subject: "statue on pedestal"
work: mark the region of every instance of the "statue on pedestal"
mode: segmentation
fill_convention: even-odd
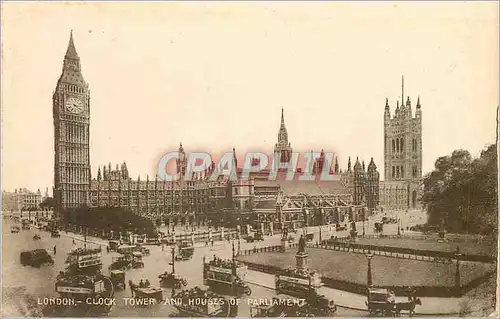
[[[302,234],[301,236],[298,243],[298,253],[305,253],[306,240],[304,236]]]

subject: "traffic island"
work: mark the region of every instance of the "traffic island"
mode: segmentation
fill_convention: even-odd
[[[458,274],[456,262],[447,263],[395,258],[376,255],[371,257],[371,280],[374,287],[387,288],[395,291],[396,295],[403,296],[407,293],[409,286],[416,291],[418,296],[431,297],[456,297],[462,295],[485,280],[488,276],[496,271],[494,264],[477,262],[465,261],[458,263]],[[309,267],[318,271],[322,275],[322,280],[326,287],[347,291],[359,294],[365,294],[367,285],[368,259],[366,255],[318,248],[308,248]],[[247,265],[249,269],[271,274],[275,274],[295,264],[296,251],[292,250],[281,252],[277,249],[273,251],[266,251],[237,256],[237,259]]]

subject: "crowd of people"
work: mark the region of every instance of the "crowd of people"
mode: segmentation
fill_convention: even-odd
[[[93,289],[95,283],[97,279],[96,276],[92,276],[81,274],[71,274],[61,271],[57,277],[57,284],[66,286],[88,288]]]
[[[231,269],[233,265],[233,260],[229,259],[222,259],[214,255],[212,260],[210,262],[209,260],[209,265],[216,267]],[[243,265],[237,261],[234,261],[236,268],[240,267]]]
[[[294,277],[304,278],[307,279],[315,277],[316,273],[317,272],[306,269],[301,269],[290,267],[289,267],[282,270],[281,275],[287,276]]]

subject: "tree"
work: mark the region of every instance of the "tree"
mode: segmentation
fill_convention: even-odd
[[[454,232],[462,232],[496,234],[498,209],[497,204],[497,162],[496,143],[482,151],[479,158],[473,159],[467,150],[456,150],[451,155],[438,158],[435,163],[435,170],[424,177],[424,191],[422,200],[427,209],[429,225],[438,226],[444,221],[448,230]]]
[[[89,208],[87,207],[64,211],[63,216],[64,223],[71,223],[101,230],[111,230],[115,232],[122,233],[127,231],[131,231],[137,234],[146,234],[151,237],[156,237],[157,235],[156,229],[152,221],[144,217],[137,215],[130,211],[123,208],[113,207],[103,207]]]
[[[39,206],[42,210],[45,209],[53,209],[55,205],[55,202],[53,198],[51,197],[46,197],[39,205]]]

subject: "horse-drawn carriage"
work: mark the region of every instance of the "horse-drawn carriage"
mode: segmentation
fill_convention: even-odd
[[[40,235],[36,234],[33,236],[33,240],[36,241],[40,240],[41,239]]]
[[[408,295],[408,302],[396,302],[395,298],[395,294],[391,291],[387,289],[375,288],[369,288],[368,293],[368,300],[366,304],[371,315],[392,316],[399,316],[404,311],[408,311],[409,316],[412,317],[415,313],[415,309],[416,305],[421,305],[421,300],[417,297],[415,297],[413,292]]]
[[[54,238],[59,238],[60,236],[60,234],[58,230],[52,230],[51,233],[51,237]]]
[[[163,287],[174,288],[178,289],[184,287],[182,286],[187,286],[187,280],[179,275],[175,273],[171,272],[166,272],[164,273],[159,275],[158,277],[160,280],[160,286]]]
[[[152,305],[156,303],[160,303],[163,299],[163,291],[161,288],[148,285],[142,286],[142,280],[140,284],[136,284],[129,280],[129,286],[133,293],[133,298],[137,300],[144,300],[145,302],[141,303],[145,306]],[[151,302],[153,298],[155,302]]]
[[[387,289],[375,288],[369,288],[368,293],[368,299],[366,303],[368,310],[371,315],[380,315],[385,317],[395,315],[396,311],[395,302],[395,296],[392,292]]]

